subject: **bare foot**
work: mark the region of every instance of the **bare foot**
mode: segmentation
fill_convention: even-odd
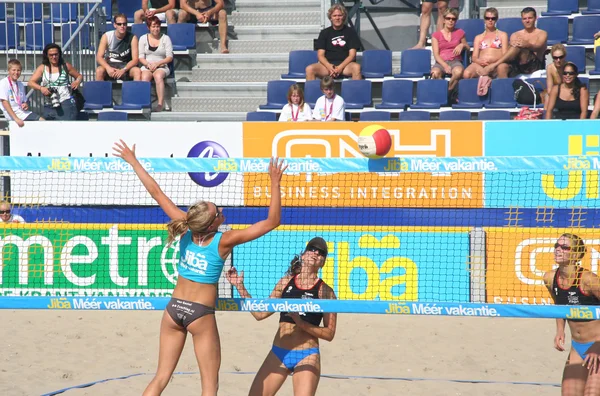
[[[162,112],[163,110],[163,106],[162,104],[158,104],[153,110],[153,112]]]
[[[224,47],[226,48],[221,47],[220,52],[222,54],[228,54],[229,52],[228,48]]]

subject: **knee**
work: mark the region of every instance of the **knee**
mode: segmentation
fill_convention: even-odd
[[[463,73],[464,69],[462,68],[454,68],[452,71],[452,78],[455,79],[460,79]]]
[[[102,66],[98,66],[96,70],[96,80],[104,80],[104,76],[105,70]]]
[[[140,9],[141,10],[137,10],[134,14],[134,20],[138,23],[142,21],[144,17],[144,11]]]
[[[432,80],[433,79],[441,79],[442,77],[442,73],[437,69],[435,69],[430,72]]]
[[[466,79],[470,79],[474,77],[474,74],[473,69],[469,69],[469,68],[465,70],[464,69],[463,78]]]
[[[227,14],[225,10],[223,9],[221,9],[218,14],[218,17],[220,21],[226,21],[227,19]]]
[[[421,16],[430,16],[432,12],[433,4],[431,3],[425,3],[425,1],[422,5],[421,10]]]
[[[315,72],[314,70],[314,66],[312,65],[307,65],[305,69],[305,73],[308,79],[309,76],[313,78],[310,79],[314,79]]]

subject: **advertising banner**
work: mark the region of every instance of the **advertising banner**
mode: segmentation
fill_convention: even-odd
[[[561,208],[582,207],[595,208],[600,207],[600,189],[598,165],[593,160],[573,158],[563,172],[536,172],[516,173],[509,175],[486,175],[485,181],[486,207],[539,207],[544,206]],[[596,156],[600,155],[600,125],[594,120],[574,120],[567,123],[556,121],[541,121],[533,123],[527,121],[503,122],[485,122],[485,156],[526,156],[549,155]]]
[[[322,279],[334,289],[338,299],[351,300],[367,300],[437,302],[468,302],[470,298],[470,275],[468,270],[469,242],[468,230],[445,231],[425,228],[325,226],[317,228],[282,226],[253,242],[236,247],[234,261],[237,270],[245,272],[245,285],[254,298],[267,298],[278,281],[286,272],[294,255],[300,255],[308,241],[315,236],[321,236],[327,241],[329,253],[321,273]]]
[[[51,123],[28,123],[23,127],[13,131],[10,137],[10,156],[75,157],[112,157],[114,143],[122,139],[131,147],[135,144],[137,157],[162,158],[238,158],[242,156],[242,123],[213,123],[180,122],[176,124],[163,122],[91,122],[85,123],[56,121]],[[119,174],[120,168],[99,168],[94,172],[93,164],[82,163],[82,172],[61,173],[61,166],[70,162],[66,159],[48,169],[54,172],[11,172],[12,203],[26,205],[155,205],[154,201],[146,191],[134,173]],[[222,206],[243,205],[242,175],[217,172],[180,172],[153,175],[166,194],[178,205],[187,206],[201,199],[210,200]]]
[[[582,267],[597,273],[600,254],[600,239],[596,230],[592,229],[581,229],[575,231],[572,229],[514,228],[491,228],[486,230],[487,269],[486,273],[487,303],[539,304],[553,304],[553,300],[544,284],[543,277],[546,272],[556,268],[554,261],[554,244],[563,233],[575,233],[583,239],[587,249],[587,253],[581,263]]]
[[[477,173],[454,173],[434,171],[425,173],[396,173],[401,170],[393,167],[382,173],[370,173],[364,174],[299,172],[286,178],[282,186],[283,204],[287,206],[343,206],[366,207],[483,207],[483,190],[482,175]],[[243,123],[243,151],[244,157],[337,158],[363,157],[357,146],[358,136],[363,129],[374,124],[341,122],[331,123]],[[405,158],[414,156],[427,157],[478,156],[483,155],[482,122],[386,122],[377,124],[387,129],[392,137],[392,148],[387,156]],[[245,175],[245,203],[249,206],[260,205],[271,193],[267,175]],[[392,165],[401,163],[398,161],[390,161]]]

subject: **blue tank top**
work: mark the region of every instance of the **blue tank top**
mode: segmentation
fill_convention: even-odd
[[[222,236],[222,232],[217,232],[208,246],[200,246],[192,242],[192,232],[188,231],[180,240],[180,258],[177,268],[179,275],[189,280],[200,283],[213,284],[217,283],[221,274],[225,260],[221,258],[218,252],[219,243]]]

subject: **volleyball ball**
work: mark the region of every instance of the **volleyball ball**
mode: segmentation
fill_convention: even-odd
[[[379,125],[371,125],[364,128],[360,133],[358,139],[358,147],[362,154],[371,159],[378,159],[383,157],[390,151],[392,143],[390,134],[386,129]]]

